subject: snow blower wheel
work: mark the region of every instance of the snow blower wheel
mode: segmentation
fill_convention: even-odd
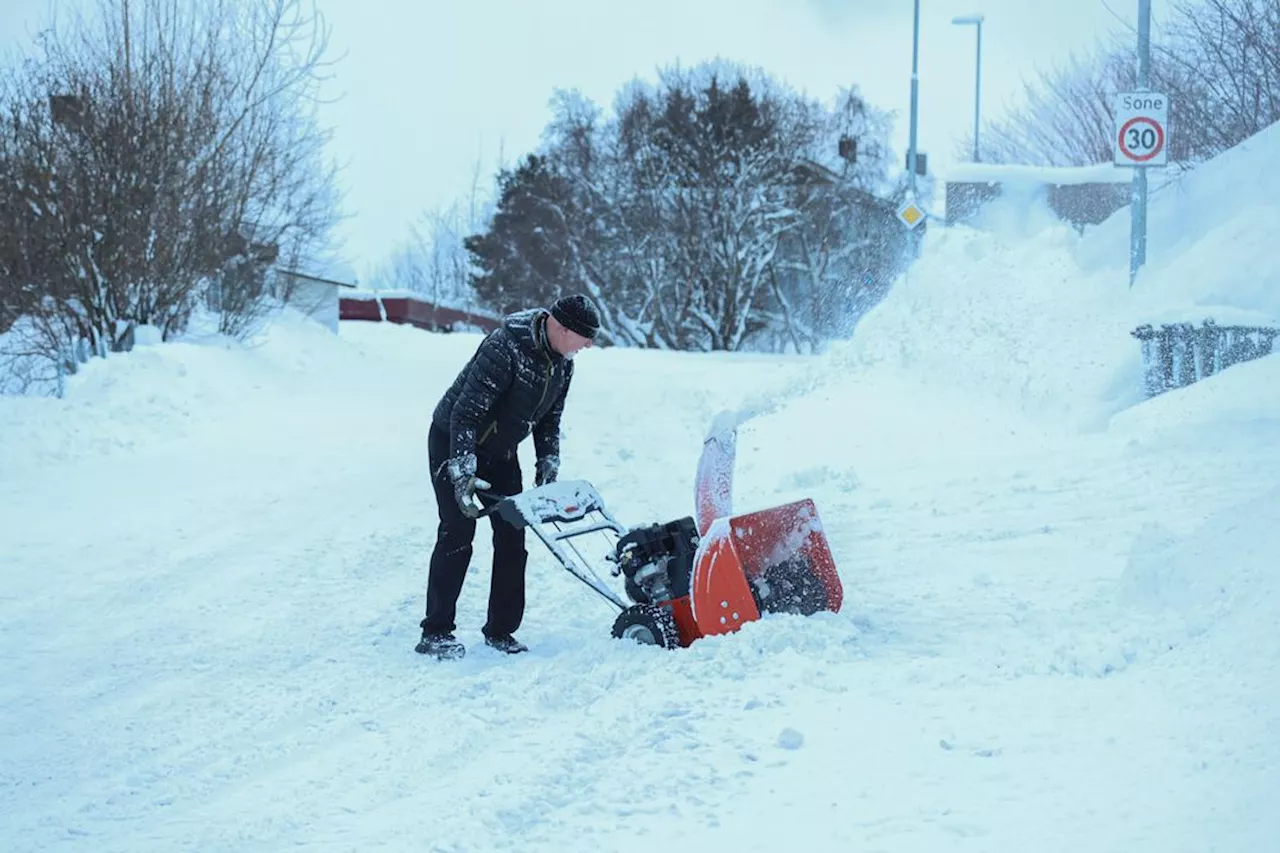
[[[629,607],[620,612],[613,625],[612,636],[617,639],[628,639],[644,645],[655,645],[668,649],[674,649],[680,646],[680,635],[671,612],[667,607],[649,604],[638,604]]]

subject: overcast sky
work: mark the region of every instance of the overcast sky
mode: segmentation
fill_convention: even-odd
[[[842,85],[857,84],[872,105],[897,113],[893,140],[903,160],[908,139],[913,7],[911,0],[449,0],[316,0],[332,29],[332,53],[344,56],[336,68],[323,118],[335,128],[333,155],[342,165],[348,220],[340,227],[346,255],[362,278],[404,238],[415,217],[466,196],[478,160],[488,187],[500,150],[509,164],[537,145],[548,116],[547,102],[555,88],[575,88],[607,108],[621,84],[637,76],[652,79],[657,68],[678,62],[686,66],[717,57],[759,67],[804,93],[827,101]],[[954,161],[955,144],[973,127],[975,28],[951,25],[953,16],[983,13],[982,116],[992,117],[1020,91],[1021,80],[1136,20],[1136,0],[921,0],[919,145],[936,173]],[[51,8],[66,9],[85,0],[0,0],[0,47],[23,51]]]

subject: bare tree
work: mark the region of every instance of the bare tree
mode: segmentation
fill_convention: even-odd
[[[565,240],[566,285],[589,293],[602,312],[602,331],[606,342],[634,345],[667,346],[668,342],[652,323],[643,322],[659,289],[661,250],[665,236],[658,221],[647,212],[643,184],[643,157],[629,148],[619,122],[607,122],[598,107],[576,91],[558,90],[552,102],[553,117],[544,133],[546,156],[566,184],[567,194],[538,193],[539,203],[553,214]],[[625,100],[620,109],[627,114]]]
[[[1054,166],[1089,165],[1108,161],[1113,157],[1114,145],[1111,139],[1114,119],[1114,98],[1116,93],[1133,87],[1136,76],[1131,55],[1110,46],[1101,46],[1082,56],[1074,53],[1064,62],[1045,71],[1031,81],[1023,81],[1023,102],[1001,118],[987,122],[982,131],[982,156],[985,161]],[[972,151],[972,136],[957,143],[957,155],[966,156]]]
[[[38,54],[5,79],[0,95],[0,183],[5,201],[0,222],[0,303],[26,315],[45,354],[74,368],[73,354],[87,350],[99,355],[129,347],[136,325],[156,325],[167,338],[181,331],[202,301],[219,310],[226,333],[245,332],[263,306],[265,272],[278,255],[324,241],[335,218],[334,172],[321,158],[326,136],[315,121],[315,96],[327,40],[322,21],[298,0],[221,0],[215,5],[173,0],[102,0],[95,19],[76,18],[67,30],[51,29],[41,35]]]
[[[1179,115],[1179,130],[1201,142],[1195,153],[1201,159],[1231,147],[1280,119],[1280,3],[1275,0],[1177,0],[1171,10],[1165,43],[1157,51],[1156,60],[1176,74],[1183,86],[1169,91]]]
[[[476,300],[471,284],[472,269],[470,256],[464,243],[467,236],[481,230],[492,212],[492,201],[482,186],[482,162],[478,158],[473,168],[471,184],[467,196],[446,207],[425,211],[411,227],[407,239],[381,264],[374,277],[380,287],[413,291],[421,294],[436,304],[457,307],[470,307]]]
[[[1151,88],[1170,96],[1170,162],[1190,166],[1233,146],[1280,119],[1280,3],[1275,0],[1175,0],[1163,29],[1152,36]],[[1113,158],[1114,95],[1136,87],[1135,34],[1130,30],[1100,44],[1091,52],[1049,69],[1024,84],[1022,103],[983,127],[983,160],[1057,166],[1086,165],[1109,161]],[[972,147],[971,138],[960,141],[956,153],[964,157]]]

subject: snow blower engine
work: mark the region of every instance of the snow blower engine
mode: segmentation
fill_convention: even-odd
[[[584,480],[561,481],[541,486],[501,500],[492,510],[514,526],[531,528],[565,569],[620,609],[612,629],[613,636],[668,648],[686,647],[701,637],[732,632],[767,613],[811,614],[841,609],[842,586],[813,501],[808,499],[739,515],[730,513],[736,426],[715,430],[706,440],[699,464],[695,495],[697,515],[640,527],[625,527],[611,513],[592,484]],[[585,536],[608,536],[601,562],[610,564],[610,575],[622,577],[627,601],[603,580],[579,547]]]

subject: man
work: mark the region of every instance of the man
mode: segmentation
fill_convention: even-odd
[[[532,433],[536,458],[535,486],[555,481],[559,467],[561,416],[573,373],[573,356],[591,346],[600,326],[598,313],[587,297],[575,295],[559,299],[548,309],[531,309],[510,315],[499,328],[487,336],[435,408],[428,438],[429,461],[439,517],[436,543],[430,560],[422,638],[415,651],[444,659],[461,658],[466,648],[454,637],[456,605],[473,550],[472,545],[481,506],[489,506],[502,496],[519,493],[524,485],[516,447]],[[493,530],[493,559],[487,619],[482,631],[487,645],[508,654],[528,651],[513,635],[521,623],[525,604],[525,572],[527,557],[523,531],[493,515],[488,516]]]

